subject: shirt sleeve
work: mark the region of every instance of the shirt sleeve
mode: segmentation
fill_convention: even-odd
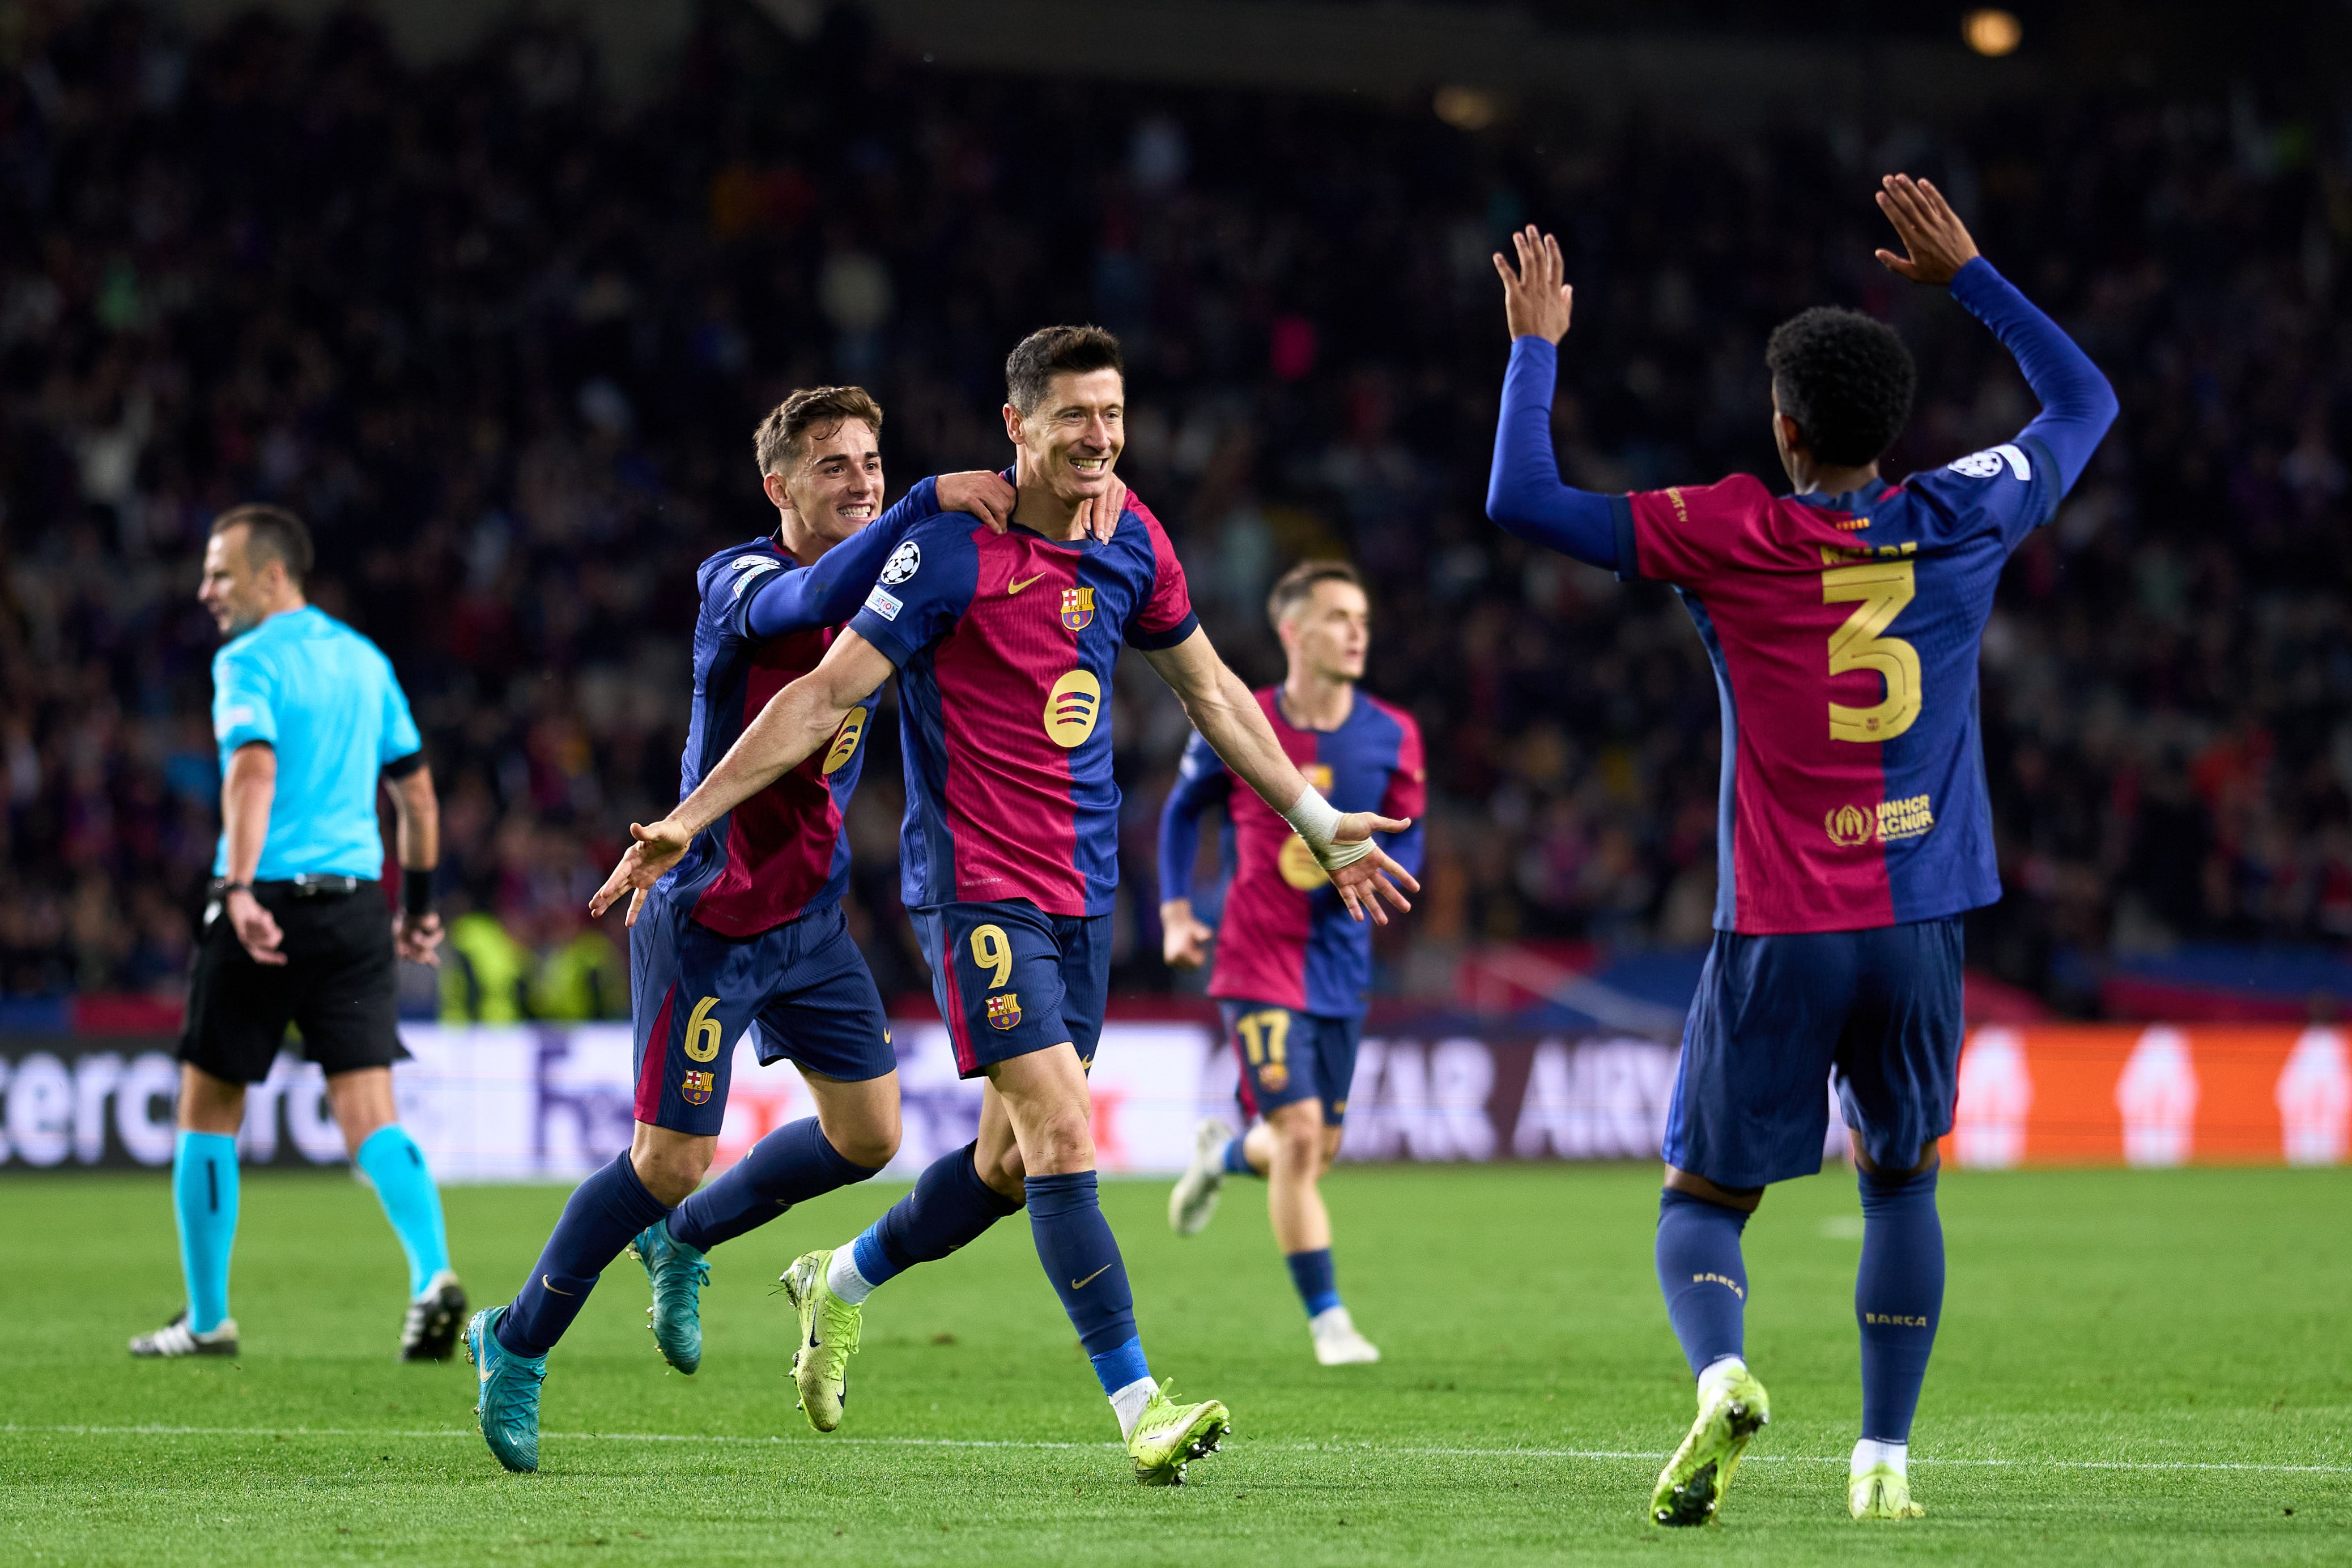
[[[1511,534],[1591,565],[1616,570],[1625,563],[1622,547],[1619,497],[1572,488],[1559,480],[1550,426],[1556,382],[1557,346],[1538,335],[1515,339],[1506,376],[1486,506],[1490,519]]]
[[[213,711],[214,733],[225,756],[251,742],[276,745],[278,732],[275,714],[276,681],[266,662],[231,643],[216,653],[214,664],[215,691]]]
[[[1641,577],[1685,587],[1697,587],[1737,560],[1744,545],[1766,545],[1761,532],[1772,501],[1769,490],[1752,476],[1736,475],[1710,486],[1634,493],[1620,500],[1621,575]]]
[[[422,750],[422,741],[410,707],[388,659],[378,653],[383,687],[379,745],[379,767],[415,755]]]
[[[1143,523],[1153,551],[1154,578],[1142,607],[1129,618],[1123,632],[1127,643],[1140,650],[1150,651],[1172,647],[1185,641],[1198,628],[1198,619],[1192,609],[1183,569],[1165,532],[1150,510],[1130,493],[1127,508]]]
[[[914,525],[939,513],[935,479],[927,476],[890,508],[809,566],[759,574],[743,588],[729,624],[739,635],[764,639],[848,622],[874,585],[890,554]]]
[[[1949,285],[1953,298],[1987,325],[2012,353],[2042,409],[2020,435],[2018,446],[2035,440],[2047,455],[2053,481],[2048,497],[2051,507],[2074,484],[2120,410],[2118,402],[2105,375],[2070,337],[1979,256],[1962,267]]]
[[[1159,863],[1160,895],[1163,899],[1191,898],[1199,845],[1200,820],[1206,808],[1223,805],[1231,797],[1233,778],[1206,740],[1196,732],[1185,747],[1175,783],[1163,805],[1159,835]]]
[[[889,554],[848,625],[901,668],[917,653],[952,630],[972,602],[977,589],[979,553],[971,532],[982,525],[962,513],[940,513],[915,525]]]
[[[1425,760],[1423,741],[1418,727],[1410,716],[1400,714],[1401,733],[1398,755],[1379,810],[1381,815],[1412,821],[1408,831],[1385,838],[1385,849],[1410,873],[1418,877],[1423,862],[1425,839],[1424,821],[1427,796]]]
[[[1975,536],[1988,530],[1997,533],[2006,549],[2013,550],[2032,531],[2052,518],[2063,490],[2057,463],[2038,437],[2021,434],[2017,440],[1962,457],[1939,469],[1906,477],[1904,489],[1928,501],[1958,536]]]

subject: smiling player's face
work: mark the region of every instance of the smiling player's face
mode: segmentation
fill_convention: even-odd
[[[1043,484],[1058,500],[1071,505],[1105,493],[1124,444],[1124,380],[1115,369],[1054,375],[1046,394],[1025,417],[1006,404],[1007,430],[1020,446],[1022,485]]]
[[[846,538],[878,514],[885,487],[877,433],[861,419],[845,419],[830,431],[807,433],[803,455],[787,476],[769,476],[769,494],[797,514],[804,528],[827,547]],[[774,494],[780,486],[786,494],[781,498]]]
[[[1327,680],[1353,682],[1362,677],[1369,644],[1369,604],[1362,589],[1340,580],[1317,582],[1307,599],[1285,621],[1282,637],[1292,668]]]

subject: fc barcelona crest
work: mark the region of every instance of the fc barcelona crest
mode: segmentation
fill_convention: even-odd
[[[1016,992],[1005,992],[989,996],[986,999],[986,1015],[991,1025],[1000,1030],[1008,1030],[1017,1026],[1023,1018]]]
[[[688,1104],[700,1105],[708,1103],[713,1094],[715,1084],[715,1073],[708,1071],[689,1071],[683,1075],[680,1089],[681,1096]]]
[[[1095,612],[1094,588],[1080,585],[1063,590],[1060,615],[1061,624],[1074,632],[1083,631],[1092,621]]]

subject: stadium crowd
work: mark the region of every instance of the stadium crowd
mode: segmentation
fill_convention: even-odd
[[[308,32],[257,16],[196,38],[135,7],[26,12],[0,53],[0,994],[177,989],[217,829],[218,768],[206,716],[214,630],[192,595],[208,519],[235,500],[294,506],[319,536],[315,600],[383,644],[412,695],[444,800],[443,896],[457,925],[444,1006],[469,1017],[625,1012],[620,956],[583,912],[625,827],[675,798],[697,559],[771,526],[751,457],[753,422],[793,385],[855,380],[880,395],[893,495],[926,471],[1002,463],[1002,355],[1041,321],[1092,318],[1125,336],[1134,410],[1123,474],[1172,528],[1210,632],[1247,676],[1278,671],[1261,598],[1280,568],[1309,551],[1353,555],[1377,585],[1371,690],[1414,708],[1430,739],[1433,826],[1425,906],[1389,946],[1391,986],[1440,990],[1463,943],[1548,936],[1663,946],[1703,943],[1713,892],[1719,723],[1706,661],[1672,596],[1526,550],[1480,514],[1505,340],[1488,252],[1522,220],[1560,229],[1579,293],[1556,423],[1570,479],[1596,489],[1706,480],[1739,467],[1776,477],[1760,352],[1771,325],[1807,303],[1853,302],[1896,321],[1921,360],[1920,405],[1889,472],[1943,462],[2011,434],[2032,409],[2007,356],[1953,304],[1876,268],[1875,175],[1905,167],[1942,180],[1996,264],[2078,336],[2116,382],[2125,414],[2078,493],[2012,564],[1985,648],[1984,725],[2009,898],[1971,920],[1972,960],[2067,1004],[2060,960],[2196,936],[2352,942],[2352,531],[2345,528],[2352,402],[2352,125],[2269,120],[2258,100],[2049,102],[1948,128],[1797,126],[1730,143],[1651,125],[1528,117],[1471,133],[1416,109],[946,75],[888,55],[847,15],[794,41],[742,0],[710,0],[665,89],[615,108],[580,37],[524,24],[453,66],[411,68],[358,11]],[[1122,686],[1118,721],[1130,822],[1118,984],[1159,988],[1151,830],[1186,728],[1157,681]],[[897,749],[885,724],[855,818],[855,918],[886,991],[922,988],[896,905]]]

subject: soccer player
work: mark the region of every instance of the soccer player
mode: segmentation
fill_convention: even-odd
[[[1624,497],[1588,494],[1559,483],[1549,434],[1557,345],[1570,328],[1571,298],[1556,241],[1531,229],[1514,237],[1518,267],[1496,256],[1512,340],[1488,499],[1489,516],[1508,530],[1590,563],[1676,587],[1717,674],[1725,730],[1715,936],[1688,1020],[1664,1142],[1666,1169],[1654,1258],[1670,1319],[1697,1382],[1697,1419],[1659,1477],[1650,1507],[1659,1523],[1687,1526],[1712,1518],[1748,1439],[1769,1419],[1768,1394],[1744,1362],[1742,1229],[1769,1183],[1817,1173],[1826,1123],[1824,1074],[1834,1083],[1853,1145],[1865,1229],[1855,1296],[1863,1382],[1862,1433],[1851,1457],[1848,1503],[1855,1519],[1918,1518],[1906,1481],[1907,1440],[1941,1306],[1945,1261],[1935,1198],[1938,1139],[1951,1128],[1962,1034],[1961,915],[2000,896],[1976,712],[1978,649],[2004,561],[2079,477],[2118,409],[2109,385],[2082,350],[1980,257],[1964,225],[1932,183],[1894,174],[1876,195],[1906,251],[1875,256],[1902,278],[1948,288],[2014,354],[2042,410],[2013,440],[1892,485],[1878,464],[1906,422],[1916,380],[1910,356],[1892,329],[1857,313],[1817,307],[1784,322],[1768,342],[1773,435],[1794,493],[1778,498],[1753,476]]]
[[[1202,810],[1219,805],[1227,816],[1226,854],[1233,870],[1210,987],[1240,1064],[1244,1136],[1212,1118],[1200,1126],[1193,1163],[1171,1192],[1170,1222],[1179,1234],[1197,1234],[1210,1221],[1226,1175],[1266,1176],[1271,1225],[1308,1316],[1313,1352],[1323,1365],[1377,1362],[1379,1350],[1356,1329],[1335,1285],[1329,1218],[1317,1185],[1339,1151],[1370,973],[1370,926],[1351,920],[1302,840],[1255,795],[1237,790],[1215,753],[1197,733],[1188,746],[1161,818],[1160,845],[1164,957],[1173,967],[1198,967],[1215,932],[1194,915],[1191,894]],[[1341,560],[1305,560],[1273,585],[1267,612],[1286,655],[1286,681],[1253,694],[1286,754],[1335,806],[1417,820],[1425,803],[1422,737],[1412,716],[1358,691],[1369,647],[1369,601],[1355,569]],[[1417,825],[1387,846],[1409,872],[1420,870],[1422,829]]]
[[[1099,1035],[1106,997],[1118,810],[1105,703],[1121,642],[1142,650],[1229,766],[1286,811],[1350,907],[1384,921],[1378,896],[1403,908],[1413,880],[1370,839],[1410,824],[1333,809],[1287,759],[1247,690],[1218,660],[1191,610],[1181,567],[1156,518],[1130,498],[1107,543],[1086,538],[1079,508],[1108,491],[1123,443],[1124,373],[1117,340],[1098,329],[1061,327],[1034,332],[1008,358],[1005,429],[1015,448],[1016,527],[999,537],[950,512],[919,522],[890,555],[864,606],[814,671],[782,690],[668,820],[644,827],[591,907],[653,881],[721,813],[819,750],[850,711],[896,669],[899,672],[908,800],[902,851],[903,894],[934,970],[935,990],[963,1074],[985,1077],[979,1139],[932,1164],[907,1197],[851,1245],[801,1257],[785,1278],[802,1322],[794,1376],[813,1426],[835,1429],[866,1297],[916,1262],[940,1259],[1027,1204],[1037,1250],[1117,1415],[1139,1481],[1180,1485],[1188,1461],[1213,1449],[1230,1425],[1219,1401],[1177,1406],[1149,1373],[1121,1256],[1097,1203],[1086,1073]]]
[[[467,1345],[478,1372],[480,1427],[495,1456],[510,1470],[537,1469],[539,1394],[547,1354],[576,1315],[604,1266],[628,1245],[650,1275],[655,1342],[671,1364],[690,1375],[700,1364],[699,1294],[709,1250],[813,1197],[871,1176],[895,1155],[900,1133],[896,1063],[881,1001],[839,908],[849,865],[843,820],[862,766],[871,695],[843,713],[825,749],[702,826],[684,861],[632,903],[630,924],[637,1082],[632,1148],[576,1188],[530,1278],[511,1303],[476,1314]],[[863,388],[824,387],[796,392],[763,419],[753,438],[765,492],[779,512],[775,533],[718,551],[698,567],[694,707],[681,770],[684,795],[772,694],[816,664],[908,524],[948,505],[1004,520],[1012,507],[1011,486],[984,471],[924,481],[877,520],[885,485],[877,442],[883,413]],[[716,1182],[699,1191],[723,1121],[735,1040],[756,1023],[761,1061],[793,1060],[808,1083],[819,1114],[771,1132]]]
[[[303,586],[314,558],[310,534],[298,516],[272,506],[240,506],[220,515],[210,528],[198,596],[226,640],[214,659],[214,725],[223,768],[223,828],[208,907],[194,961],[180,1054],[183,1064],[173,1188],[187,1306],[163,1328],[129,1342],[133,1356],[236,1355],[240,1331],[227,1311],[230,1260],[240,1209],[236,1144],[248,1085],[266,1079],[292,1023],[306,1056],[324,1071],[329,1106],[358,1172],[373,1186],[409,1263],[408,1301],[399,1348],[403,1360],[447,1360],[465,1314],[466,1297],[449,1261],[441,1200],[421,1150],[398,1122],[389,1065],[405,1055],[396,1030],[397,956],[432,965],[442,934],[430,887],[437,857],[437,802],[412,714],[386,658],[368,639],[307,603]],[[385,860],[378,822],[378,792],[390,789],[404,884],[400,912],[389,915],[378,879]]]

